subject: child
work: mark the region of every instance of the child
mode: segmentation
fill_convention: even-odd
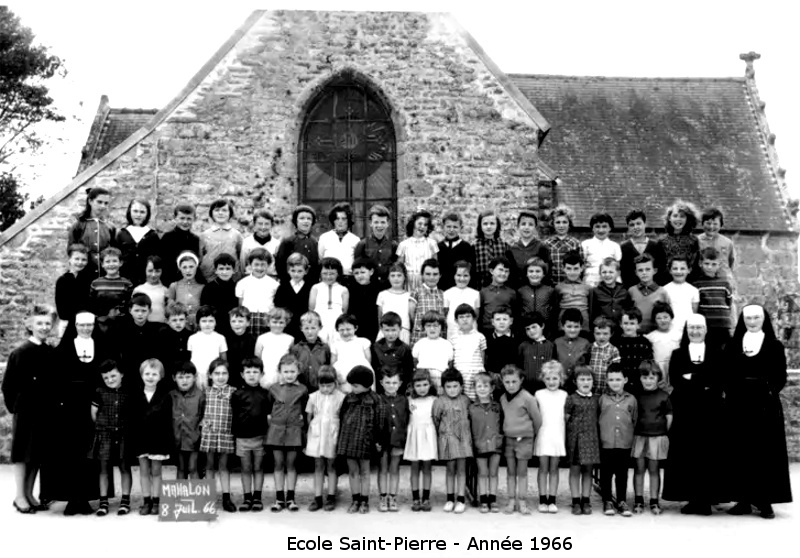
[[[698,312],[706,318],[708,331],[706,341],[722,349],[730,339],[731,317],[731,309],[733,290],[730,283],[719,275],[720,265],[719,252],[713,248],[706,248],[700,253],[701,263],[701,277],[695,280],[694,284],[699,292]]]
[[[100,366],[99,370],[104,385],[98,388],[92,402],[91,414],[95,425],[95,430],[92,456],[100,462],[99,484],[100,490],[100,500],[97,516],[104,516],[108,514],[109,508],[108,499],[109,475],[113,475],[113,466],[117,465],[120,471],[122,486],[122,497],[117,515],[127,515],[130,511],[130,498],[132,483],[130,462],[133,457],[133,450],[131,446],[130,431],[132,426],[133,412],[132,406],[133,396],[130,392],[122,387],[123,376],[114,360],[106,360]],[[20,413],[15,408],[14,413]]]
[[[494,310],[502,306],[517,308],[517,293],[506,284],[509,278],[511,265],[507,258],[499,257],[492,260],[489,265],[490,272],[492,280],[490,285],[483,287],[480,292],[479,330],[486,336],[490,335],[493,330],[491,321]]]
[[[307,205],[298,205],[292,213],[291,222],[295,229],[294,234],[282,240],[275,256],[275,268],[281,282],[289,281],[287,262],[290,255],[297,252],[305,256],[309,262],[309,276],[315,279],[319,274],[319,255],[317,239],[312,234],[312,229],[316,221],[316,214],[313,208]]]
[[[348,287],[352,278],[352,266],[354,259],[355,246],[360,242],[360,238],[351,232],[354,222],[353,210],[348,202],[339,202],[332,207],[328,215],[329,223],[333,228],[319,236],[318,246],[319,258],[322,262],[326,257],[337,259],[342,267],[341,282]]]
[[[654,266],[662,273],[667,269],[661,246],[656,240],[649,239],[646,235],[646,213],[640,209],[632,209],[626,216],[626,222],[628,229],[628,239],[621,244],[622,258],[620,262],[620,270],[622,282],[625,289],[629,289],[638,283],[634,261],[636,257],[645,253],[650,254],[654,261]],[[664,284],[664,277],[656,276],[656,283]]]
[[[434,229],[431,214],[423,209],[412,214],[406,226],[406,232],[407,238],[400,243],[397,249],[398,263],[404,264],[408,272],[408,290],[413,292],[422,286],[422,266],[426,260],[435,259],[438,252],[438,245],[429,235]]]
[[[310,311],[303,314],[300,319],[302,338],[297,340],[289,351],[298,359],[300,371],[300,380],[308,389],[310,394],[318,390],[318,374],[322,366],[331,365],[331,351],[329,346],[319,338],[319,332],[321,328],[321,319],[316,312]]]
[[[395,263],[390,266],[388,276],[389,288],[379,293],[376,303],[378,310],[379,323],[385,313],[391,312],[397,314],[401,319],[401,325],[400,338],[403,343],[410,344],[410,317],[409,308],[411,295],[405,287],[406,283],[407,272],[405,266],[401,263]],[[378,337],[380,340],[380,333]]]
[[[167,370],[174,372],[180,369],[182,364],[191,360],[191,354],[188,349],[188,340],[192,333],[186,328],[187,318],[187,309],[182,303],[169,303],[166,309],[167,324],[161,327],[159,334],[159,358],[165,365]]]
[[[640,514],[644,513],[644,479],[646,470],[649,475],[650,499],[649,504],[651,512],[659,516],[662,512],[659,502],[660,484],[660,461],[667,459],[669,447],[668,432],[672,423],[672,405],[668,394],[657,386],[664,379],[661,370],[653,360],[642,361],[639,372],[642,390],[637,399],[637,419],[635,424],[633,446],[631,455],[636,461],[635,465],[634,486],[635,499],[633,513]]]
[[[335,465],[336,449],[340,426],[340,412],[345,396],[337,387],[335,370],[329,365],[325,364],[320,367],[316,377],[319,389],[311,393],[305,410],[309,427],[305,454],[315,460],[314,482],[315,497],[307,509],[312,512],[322,509],[332,512],[336,506],[337,475]],[[327,495],[323,506],[324,480],[327,475],[328,482]]]
[[[591,216],[589,225],[593,233],[593,238],[582,241],[581,245],[586,264],[586,272],[584,278],[585,283],[590,287],[595,287],[600,283],[599,269],[601,264],[605,259],[610,257],[619,262],[621,258],[621,249],[619,244],[607,238],[614,227],[613,220],[609,214],[604,212],[599,212]]]
[[[485,369],[491,373],[497,374],[506,364],[516,364],[518,355],[519,341],[511,329],[514,324],[513,311],[508,307],[500,307],[495,310],[492,317],[493,333],[486,338],[487,346],[485,362]]]
[[[249,312],[244,306],[237,306],[229,311],[228,316],[229,330],[225,336],[228,349],[226,355],[229,364],[230,380],[231,385],[237,388],[243,386],[242,374],[243,370],[241,364],[244,359],[255,355],[256,338],[252,334],[248,332]]]
[[[176,260],[179,269],[183,279],[171,283],[168,289],[168,302],[183,304],[187,311],[187,326],[194,331],[196,322],[196,311],[199,305],[202,292],[204,286],[197,281],[196,276],[199,259],[193,252],[186,251],[181,253]]]
[[[242,387],[234,392],[230,401],[232,416],[232,433],[235,439],[236,454],[241,460],[241,477],[244,500],[237,510],[242,512],[251,511],[258,512],[263,510],[262,491],[264,477],[262,463],[265,452],[264,448],[268,429],[269,401],[269,393],[260,386],[260,381],[263,374],[263,362],[258,357],[249,357],[241,361]]]
[[[358,322],[352,315],[343,314],[334,322],[338,337],[331,346],[331,363],[335,368],[341,391],[346,394],[352,392],[352,387],[347,380],[347,376],[352,369],[357,366],[372,370],[371,361],[370,342],[363,338],[355,336],[358,329]]]
[[[566,425],[566,447],[569,465],[569,483],[572,500],[572,515],[590,515],[592,511],[590,499],[594,466],[600,463],[600,445],[598,432],[599,396],[593,393],[592,386],[593,380],[591,369],[583,364],[575,368],[574,380],[578,390],[567,397],[564,410]]]
[[[274,460],[274,481],[276,493],[276,501],[271,507],[271,511],[280,512],[285,508],[292,512],[300,511],[295,499],[295,489],[297,478],[295,463],[296,457],[303,444],[304,418],[303,414],[309,398],[307,388],[298,382],[299,368],[297,359],[292,354],[284,354],[278,365],[280,381],[269,386],[269,401],[267,409],[269,416],[269,428],[267,434],[266,444],[272,447]]]
[[[503,428],[507,466],[507,479],[509,500],[504,512],[511,515],[517,510],[524,515],[531,514],[526,501],[528,480],[527,462],[533,455],[534,440],[542,423],[541,416],[536,398],[522,387],[523,377],[522,371],[513,365],[508,365],[501,371],[501,375],[505,392],[499,400],[503,411]]]
[[[520,238],[510,245],[506,256],[512,265],[510,284],[516,289],[526,284],[526,272],[527,262],[532,258],[536,257],[546,262],[550,262],[550,252],[548,247],[538,239],[538,217],[536,212],[531,210],[521,210],[517,220],[517,231]]]
[[[397,242],[387,236],[391,214],[387,208],[379,204],[370,207],[367,217],[371,233],[357,244],[354,251],[354,259],[367,258],[372,260],[376,263],[375,282],[383,289],[388,287],[389,268],[397,259]]]
[[[138,457],[140,481],[144,502],[139,511],[140,515],[160,515],[159,503],[161,491],[162,471],[162,463],[167,460],[173,447],[172,432],[171,397],[167,389],[158,386],[164,375],[164,367],[158,359],[146,359],[139,367],[144,390],[134,396],[133,403],[134,410],[132,416],[134,454]]]
[[[213,484],[215,475],[215,467],[219,472],[223,496],[223,509],[227,512],[236,512],[237,508],[232,502],[230,494],[230,474],[227,464],[229,455],[235,451],[234,440],[232,432],[232,417],[231,398],[236,389],[228,384],[229,374],[228,364],[225,360],[218,358],[211,362],[208,368],[208,380],[209,386],[206,392],[206,408],[201,424],[202,432],[201,436],[200,451],[206,453],[206,474]]]
[[[630,517],[632,513],[626,501],[626,494],[629,462],[634,435],[633,430],[637,420],[637,402],[634,396],[624,390],[627,380],[624,375],[621,364],[613,363],[608,368],[606,377],[608,390],[600,396],[599,405],[600,409],[599,418],[601,475],[600,480],[604,515],[612,516],[618,513],[624,517]],[[615,479],[617,500],[616,509],[612,500],[611,484]]]
[[[409,418],[408,433],[404,450],[404,457],[411,465],[412,511],[431,511],[430,494],[432,479],[432,462],[438,458],[438,449],[436,428],[434,424],[432,411],[437,392],[433,386],[428,371],[424,369],[417,369],[413,376],[409,398]],[[422,473],[422,496],[420,496],[420,469]]]
[[[680,336],[675,333],[672,326],[673,312],[669,304],[662,302],[658,302],[653,306],[652,315],[652,320],[656,323],[657,328],[645,336],[652,345],[653,358],[662,370],[662,374],[665,382],[660,386],[669,393],[672,391],[669,380],[669,365],[672,354],[680,345]]]
[[[200,252],[200,238],[191,231],[195,215],[195,208],[189,204],[179,204],[174,209],[173,213],[175,225],[172,230],[165,232],[161,239],[160,246],[162,259],[165,263],[165,268],[163,274],[163,284],[170,285],[184,276],[180,270],[178,259],[180,255],[187,251],[192,253],[199,258]]]
[[[103,277],[95,279],[91,282],[89,293],[89,307],[96,316],[101,317],[107,316],[114,317],[125,312],[133,290],[133,284],[129,280],[119,275],[121,251],[114,247],[107,247],[100,254],[101,265],[104,273]]]
[[[567,398],[567,393],[560,388],[565,379],[564,368],[557,360],[550,360],[542,366],[540,378],[546,387],[535,392],[535,398],[541,414],[542,422],[535,441],[534,453],[539,459],[538,475],[539,503],[538,512],[543,513],[557,513],[556,496],[558,491],[559,471],[559,463],[560,457],[566,455],[565,442],[565,405]]]
[[[616,324],[620,323],[623,310],[632,304],[628,290],[618,282],[620,266],[620,262],[612,258],[605,258],[601,264],[599,274],[602,281],[590,291],[589,300],[589,316],[592,323],[598,316],[603,316],[613,320]]]
[[[280,239],[272,236],[271,232],[275,222],[273,214],[269,211],[265,209],[260,209],[254,213],[253,220],[253,233],[243,239],[241,251],[239,259],[241,270],[244,274],[250,274],[249,255],[255,248],[262,248],[267,250],[273,258],[274,262],[274,257],[280,244]],[[277,274],[273,266],[266,273],[276,279]]]
[[[446,293],[449,289],[454,288],[457,284],[455,277],[460,262],[464,262],[468,265],[467,272],[475,266],[475,252],[473,246],[460,237],[462,223],[460,215],[454,212],[444,215],[442,227],[444,235],[444,240],[438,243],[438,252],[437,257],[440,264],[441,274],[441,279],[438,286]],[[456,305],[450,306],[453,308],[464,301],[458,301]],[[467,287],[466,283],[462,289]]]
[[[116,230],[112,223],[107,221],[110,202],[110,191],[101,187],[88,188],[85,206],[83,212],[69,230],[67,245],[82,244],[87,247],[89,256],[88,270],[92,278],[97,278],[101,268],[101,261],[100,254],[107,248],[115,244]]]
[[[351,369],[347,375],[346,380],[351,389],[345,398],[340,411],[341,426],[337,446],[337,454],[347,459],[352,502],[347,512],[365,514],[369,512],[370,472],[370,459],[376,451],[380,452],[382,448],[380,444],[382,426],[385,422],[385,409],[376,393],[370,390],[374,376],[372,370],[365,366],[357,365]]]
[[[126,213],[126,218],[128,225],[117,233],[114,244],[122,251],[120,275],[129,279],[136,286],[141,285],[145,280],[145,268],[149,258],[159,253],[160,249],[160,239],[158,233],[149,226],[151,215],[150,203],[142,199],[133,199],[129,203]]]
[[[491,262],[497,258],[506,256],[509,246],[501,237],[501,225],[494,210],[486,209],[478,215],[476,239],[474,245],[476,260],[474,284],[475,288],[479,290],[492,283]]]
[[[202,306],[197,310],[198,332],[190,336],[187,342],[187,348],[191,355],[191,360],[198,371],[197,384],[203,391],[208,384],[208,376],[200,371],[209,370],[209,364],[216,359],[226,359],[227,347],[225,337],[215,331],[216,321],[214,309],[210,306]]]
[[[558,316],[558,295],[554,287],[543,282],[548,275],[548,264],[540,258],[532,258],[527,261],[525,271],[527,279],[527,284],[519,288],[517,293],[520,304],[520,314],[524,315],[534,312],[540,313],[544,319],[544,323],[549,335],[553,338],[557,332]],[[562,254],[561,262],[564,256]]]
[[[442,373],[449,367],[453,360],[453,345],[441,336],[444,325],[444,318],[438,311],[427,311],[420,320],[426,336],[415,343],[412,349],[412,356],[414,360],[414,368],[428,368],[432,383],[439,393],[441,390],[441,381]]]
[[[250,313],[248,331],[256,337],[268,330],[268,314],[274,307],[274,298],[279,286],[279,282],[266,274],[273,261],[271,254],[264,248],[256,248],[251,251],[248,257],[248,261],[250,268],[250,274],[237,282],[235,289],[235,293],[239,300],[239,305],[247,308]],[[287,282],[291,280],[287,278]]]
[[[476,398],[474,379],[477,373],[484,371],[485,354],[487,346],[486,338],[483,334],[474,329],[476,315],[474,310],[469,304],[460,304],[455,311],[455,317],[460,331],[452,341],[453,347],[453,366],[462,374],[464,394],[472,400]]]
[[[297,339],[301,337],[301,316],[309,309],[309,299],[313,285],[306,278],[309,266],[308,259],[300,253],[293,253],[287,260],[288,271],[290,280],[279,285],[275,293],[274,302],[275,306],[286,309],[291,313],[292,317],[286,328],[286,333]]]
[[[335,337],[336,330],[335,323],[338,317],[347,312],[349,304],[349,291],[338,281],[342,276],[342,266],[340,261],[334,258],[327,257],[320,261],[321,270],[320,275],[320,282],[312,287],[309,295],[308,308],[321,316],[322,328],[320,336],[326,343],[331,344]]]
[[[151,304],[149,297],[141,292],[131,297],[127,315],[116,318],[112,328],[108,331],[104,339],[107,348],[116,352],[121,370],[129,379],[138,378],[140,365],[143,360],[160,356],[159,345],[159,337],[160,326],[148,321]]]
[[[170,392],[172,403],[172,423],[174,439],[174,445],[177,455],[177,479],[199,479],[197,465],[200,440],[200,425],[205,414],[206,399],[204,391],[198,388],[196,384],[197,369],[191,362],[184,362],[175,372],[173,379],[177,387]]]
[[[353,279],[348,287],[349,297],[348,312],[355,316],[360,325],[361,336],[373,343],[376,339],[379,332],[378,319],[376,309],[377,299],[381,289],[374,278],[375,264],[370,258],[357,258],[353,263],[352,269]]]
[[[563,269],[563,258],[570,252],[577,252],[583,257],[580,240],[568,234],[573,225],[574,213],[570,207],[560,204],[550,213],[550,219],[554,234],[544,240],[544,244],[549,250],[552,264],[550,277],[552,284],[556,285],[565,280],[566,276]]]
[[[654,304],[659,301],[669,303],[669,298],[665,291],[653,280],[657,270],[654,266],[654,259],[646,253],[636,257],[634,261],[636,274],[640,282],[629,289],[629,291],[633,304],[641,311],[643,318],[640,326],[640,330],[643,334],[647,334],[654,329],[654,325],[651,319],[652,309]]]
[[[574,308],[569,308],[561,314],[561,323],[563,335],[554,340],[555,356],[561,363],[566,373],[568,394],[574,391],[573,375],[577,365],[588,365],[591,354],[591,343],[580,335],[583,317],[580,311]]]
[[[145,282],[136,286],[133,290],[133,294],[142,293],[147,295],[151,301],[151,311],[148,317],[148,321],[160,323],[166,323],[166,308],[168,296],[168,289],[161,282],[161,278],[163,271],[163,263],[161,257],[156,255],[152,255],[147,257],[145,269]]]
[[[581,281],[581,275],[583,271],[583,262],[579,252],[573,252],[566,255],[563,260],[563,267],[566,279],[555,286],[558,297],[559,314],[559,321],[563,323],[563,314],[569,309],[575,309],[581,312],[582,322],[588,329],[589,319],[589,300],[592,289],[588,281]]]
[[[464,260],[460,260],[454,263],[455,270],[453,279],[456,285],[444,291],[443,298],[444,312],[446,315],[446,321],[447,339],[451,341],[457,335],[458,327],[455,317],[455,309],[462,304],[469,304],[477,312],[480,307],[480,292],[469,286],[471,282],[471,272],[475,265]]]
[[[719,277],[732,283],[733,279],[732,270],[734,266],[735,252],[733,243],[731,239],[718,233],[724,224],[723,214],[717,207],[712,207],[703,211],[701,218],[701,222],[704,232],[697,236],[699,250],[701,251],[706,248],[712,248],[716,249],[719,255],[718,259],[720,263]]]
[[[378,340],[371,347],[371,361],[377,369],[386,372],[390,371],[394,374],[398,374],[401,379],[400,393],[404,393],[411,380],[414,368],[412,350],[407,344],[400,340],[401,324],[401,318],[394,312],[387,312],[380,319],[381,332]]]
[[[405,395],[401,395],[399,391],[403,383],[399,370],[383,369],[381,381],[382,388],[381,402],[385,409],[386,420],[383,426],[381,447],[380,467],[378,477],[378,482],[380,497],[379,511],[384,512],[388,511],[397,512],[398,508],[396,498],[399,486],[399,468],[406,442],[409,419],[409,403]]]
[[[212,225],[201,234],[201,257],[200,270],[207,281],[211,281],[215,277],[216,257],[222,254],[227,254],[234,260],[234,270],[238,269],[238,263],[236,259],[241,251],[243,242],[243,237],[239,231],[232,226],[231,222],[235,217],[232,201],[225,199],[218,199],[209,206],[209,218]]]
[[[469,418],[478,469],[478,480],[480,508],[481,513],[491,512],[495,513],[499,512],[499,507],[496,501],[498,482],[498,473],[503,441],[501,426],[501,406],[493,397],[494,388],[492,376],[485,371],[476,375],[475,379],[476,401],[471,403],[469,407]]]
[[[73,335],[67,335],[67,328],[74,333],[74,323],[76,312],[88,308],[88,295],[92,274],[86,269],[89,259],[88,248],[82,244],[71,244],[68,249],[68,270],[58,278],[55,284],[55,300],[56,308],[60,322],[60,338],[65,335],[69,338]]]
[[[653,358],[653,348],[649,339],[638,332],[639,326],[642,320],[641,312],[634,306],[623,311],[621,326],[622,334],[615,339],[613,344],[617,347],[624,373],[629,380],[637,377],[640,363]]]
[[[697,288],[687,282],[687,280],[690,270],[686,256],[676,256],[670,259],[668,266],[672,281],[664,285],[663,289],[667,294],[669,302],[675,315],[674,322],[676,329],[682,332],[684,328],[688,316],[697,312],[699,301],[699,292]]]
[[[437,286],[440,276],[439,263],[434,259],[427,259],[422,263],[421,268],[422,285],[412,292],[409,302],[409,313],[412,318],[411,344],[413,345],[424,336],[422,318],[426,313],[431,311],[439,313],[443,313],[444,307],[443,292]],[[442,328],[446,327],[442,318]]]
[[[520,343],[516,352],[517,359],[516,364],[524,373],[523,386],[529,393],[535,393],[544,386],[540,381],[540,375],[543,364],[554,358],[556,352],[554,343],[545,338],[545,319],[539,312],[533,312],[523,315],[523,325],[526,338]],[[491,367],[489,371],[494,371]]]
[[[593,377],[593,385],[594,393],[601,394],[606,390],[606,374],[608,367],[611,363],[619,363],[621,359],[618,349],[610,343],[611,333],[614,326],[614,322],[607,318],[601,316],[594,320],[594,341],[591,346],[589,363],[588,364],[592,371]]]
[[[697,225],[699,213],[697,209],[693,204],[677,199],[667,210],[665,217],[665,234],[658,241],[666,261],[670,261],[674,256],[685,256],[691,274],[696,268],[699,249],[698,239],[692,234]]]
[[[215,277],[204,286],[200,299],[200,305],[209,305],[213,307],[217,316],[226,317],[232,309],[240,305],[235,292],[236,282],[232,279],[238,266],[236,259],[225,251],[216,256],[213,261]],[[221,319],[217,326],[217,330],[226,337],[229,333],[229,324],[228,320]]]
[[[275,307],[268,312],[269,326],[269,331],[259,336],[256,341],[254,355],[262,360],[264,373],[261,379],[261,388],[268,389],[274,384],[279,382],[279,364],[283,356],[289,353],[294,343],[294,338],[283,331],[291,319],[291,315],[286,309]]]

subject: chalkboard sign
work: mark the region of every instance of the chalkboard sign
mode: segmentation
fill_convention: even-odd
[[[175,480],[162,482],[159,515],[159,521],[170,522],[205,521],[214,521],[217,517],[216,494],[215,483],[209,480]]]

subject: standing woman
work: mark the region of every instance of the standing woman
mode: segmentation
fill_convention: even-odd
[[[2,384],[2,392],[6,406],[12,415],[11,461],[14,466],[16,490],[13,506],[18,512],[27,514],[47,509],[46,505],[33,498],[33,487],[43,459],[48,439],[46,435],[47,428],[46,419],[41,410],[50,391],[49,376],[55,367],[54,349],[45,342],[53,327],[56,316],[55,311],[47,306],[35,305],[25,325],[31,337],[10,354]]]
[[[110,191],[101,187],[94,187],[87,190],[86,205],[82,214],[69,230],[67,246],[78,243],[87,247],[89,251],[89,262],[87,267],[93,278],[99,277],[101,273],[99,255],[105,248],[116,245],[116,230],[113,225],[107,221],[110,202]]]
[[[775,517],[771,504],[792,502],[783,411],[779,395],[787,380],[786,358],[783,344],[776,338],[769,316],[761,305],[751,304],[743,308],[732,339],[726,347],[726,369],[724,386],[730,444],[729,449],[733,450],[733,440],[742,442],[747,451],[741,451],[741,446],[731,453],[729,464],[732,480],[730,497],[738,503],[727,512],[733,515],[744,515],[752,512],[751,504],[758,508],[762,518],[771,519]]]
[[[156,231],[148,226],[151,216],[151,207],[149,201],[137,199],[129,203],[126,213],[126,217],[128,225],[119,231],[116,237],[116,246],[122,251],[122,257],[120,275],[129,279],[135,287],[145,282],[147,261],[147,257],[159,254],[159,237]]]

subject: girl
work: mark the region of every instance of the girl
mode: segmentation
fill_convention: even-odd
[[[475,378],[475,388],[478,399],[469,406],[469,416],[478,469],[478,489],[480,501],[480,513],[490,512],[499,513],[500,509],[496,501],[498,482],[498,474],[503,438],[502,433],[501,408],[499,403],[493,397],[493,381],[491,375],[485,372],[479,372]]]
[[[322,329],[319,336],[325,343],[332,344],[336,334],[335,323],[338,317],[347,312],[349,304],[349,290],[337,281],[342,277],[342,264],[337,258],[328,257],[321,260],[320,282],[312,287],[309,297],[308,308],[318,313],[322,321]]]
[[[578,390],[567,397],[564,409],[566,424],[566,447],[569,464],[569,483],[572,500],[572,515],[592,514],[590,500],[594,465],[600,463],[600,446],[598,430],[599,402],[599,395],[592,393],[593,379],[591,369],[583,364],[575,367],[574,380]]]
[[[151,310],[147,320],[153,322],[166,323],[166,318],[165,314],[168,295],[168,289],[162,284],[161,279],[163,268],[163,263],[161,258],[157,255],[151,255],[147,257],[145,271],[146,282],[138,285],[134,288],[133,293],[135,294],[140,292],[149,295],[151,302]]]
[[[308,509],[313,512],[322,508],[326,511],[334,511],[336,504],[337,475],[335,468],[336,446],[338,441],[340,422],[339,415],[345,396],[337,387],[335,368],[329,365],[322,365],[319,370],[317,377],[319,389],[310,395],[306,410],[309,427],[305,454],[315,459],[315,468],[314,483],[315,497]],[[322,496],[326,474],[328,481],[328,490],[324,505]]]
[[[182,279],[171,284],[168,289],[167,295],[168,303],[174,303],[179,302],[185,306],[187,311],[187,327],[191,330],[195,330],[195,313],[199,303],[203,287],[197,280],[195,276],[199,262],[199,258],[193,252],[185,251],[180,254],[176,260]]]
[[[478,290],[491,284],[492,280],[489,264],[496,257],[504,257],[509,248],[508,244],[500,238],[501,226],[494,210],[488,209],[479,214],[477,225],[477,237],[474,244],[476,256],[476,272],[478,284]]]
[[[665,217],[665,226],[666,234],[659,239],[658,243],[663,253],[665,262],[669,262],[671,258],[680,255],[687,259],[691,279],[698,266],[699,243],[697,239],[692,233],[697,226],[700,213],[693,204],[682,200],[677,200],[667,210]],[[668,273],[663,280],[668,283]]]
[[[273,236],[272,231],[275,220],[271,212],[265,209],[262,209],[255,212],[253,218],[253,231],[252,235],[245,237],[242,244],[242,248],[239,259],[241,270],[245,275],[249,273],[249,267],[248,257],[251,251],[257,248],[265,248],[273,257],[273,261],[269,267],[267,274],[274,278],[278,278],[274,266],[274,258],[280,243],[280,239]]]
[[[563,260],[567,253],[573,251],[577,251],[584,258],[580,242],[577,238],[569,235],[569,231],[573,227],[574,213],[572,209],[565,205],[559,204],[552,212],[550,216],[551,225],[554,231],[553,235],[544,240],[544,244],[550,251],[550,258],[552,264],[550,274],[550,284],[555,285],[567,279],[563,269]]]
[[[84,244],[89,250],[89,263],[88,268],[94,278],[100,276],[101,270],[99,256],[104,249],[115,244],[116,236],[116,231],[113,225],[107,222],[108,212],[110,201],[110,191],[101,187],[94,187],[87,190],[87,196],[85,208],[78,220],[69,230],[67,246],[77,243]]]
[[[428,211],[422,210],[413,213],[406,226],[406,232],[407,238],[400,242],[397,250],[398,262],[404,264],[408,272],[408,289],[412,292],[422,286],[422,265],[425,260],[435,258],[438,251],[438,245],[429,235],[433,230],[432,216]]]
[[[436,400],[436,389],[432,384],[429,372],[425,369],[417,369],[413,377],[411,385],[412,389],[409,398],[409,411],[410,415],[406,445],[404,451],[404,458],[411,463],[412,511],[431,511],[430,492],[432,477],[432,462],[438,458],[438,448],[436,428],[433,421],[433,405]],[[423,488],[421,501],[420,499],[419,480],[420,468],[422,468]]]
[[[133,200],[129,203],[126,213],[127,226],[119,231],[116,238],[116,246],[122,251],[122,266],[120,272],[122,276],[128,278],[136,287],[146,281],[145,268],[148,258],[160,252],[160,239],[157,232],[148,226],[151,215],[150,203],[145,200]]]
[[[565,404],[568,394],[560,388],[565,379],[564,368],[558,360],[552,360],[543,364],[539,379],[544,382],[546,388],[536,391],[535,397],[540,409],[542,419],[542,423],[535,440],[534,454],[539,458],[538,477],[538,487],[540,495],[540,501],[538,509],[540,513],[557,513],[556,496],[558,488],[559,474],[558,466],[560,457],[566,455],[565,442]]]
[[[380,292],[376,302],[378,309],[378,319],[379,323],[383,315],[388,312],[395,312],[401,317],[401,326],[400,339],[403,343],[410,344],[410,312],[409,314],[410,292],[406,289],[407,275],[406,267],[401,263],[396,263],[389,266],[388,279],[390,288]],[[382,332],[377,335],[377,340],[380,340],[383,336]]]
[[[209,364],[216,359],[226,359],[228,347],[225,337],[215,331],[216,323],[214,308],[206,305],[200,307],[197,312],[198,331],[190,336],[187,341],[187,349],[191,355],[190,359],[197,369],[197,387],[204,391],[208,383],[208,376],[203,372],[209,369]]]
[[[200,264],[200,269],[207,282],[215,278],[214,260],[219,254],[226,253],[232,256],[237,262],[233,269],[238,269],[238,257],[241,251],[243,240],[241,233],[231,226],[231,222],[234,218],[234,211],[232,202],[225,199],[219,199],[212,203],[209,209],[209,217],[212,225],[201,234],[201,242],[200,253],[202,260]]]
[[[653,354],[653,358],[662,370],[663,380],[659,386],[671,394],[670,375],[669,370],[670,362],[673,352],[680,346],[680,336],[683,332],[676,332],[672,322],[674,315],[671,306],[667,303],[660,301],[656,301],[653,307],[652,314],[652,320],[656,323],[657,329],[645,335],[652,345]]]
[[[335,368],[341,391],[346,394],[351,392],[352,388],[346,379],[351,369],[356,366],[362,366],[372,371],[371,360],[371,345],[368,339],[355,336],[358,326],[357,320],[351,315],[343,314],[336,320],[335,325],[339,338],[334,341],[331,346],[331,363]]]
[[[444,387],[444,395],[439,396],[435,401],[432,408],[433,421],[438,433],[438,458],[447,461],[446,478],[447,501],[444,507],[445,512],[463,513],[466,509],[465,498],[466,468],[466,458],[472,457],[472,443],[469,419],[469,410],[470,400],[462,393],[463,379],[459,371],[449,367],[442,375],[441,379]],[[457,503],[453,500],[457,492]]]
[[[271,511],[280,512],[285,508],[293,512],[298,511],[299,507],[295,501],[295,489],[297,478],[295,463],[297,453],[303,445],[304,418],[303,413],[309,397],[307,388],[297,381],[299,374],[299,363],[295,355],[285,354],[280,360],[278,367],[280,382],[269,387],[269,426],[266,444],[273,448],[276,501],[271,507]]]
[[[269,331],[257,337],[255,347],[255,356],[261,358],[264,364],[264,374],[261,379],[261,385],[265,390],[279,381],[279,366],[281,358],[289,353],[294,343],[294,338],[283,332],[291,319],[291,314],[288,310],[276,307],[268,312]]]
[[[443,315],[435,311],[428,311],[422,317],[421,322],[426,336],[413,345],[412,352],[415,368],[421,368],[428,369],[431,376],[431,381],[437,392],[441,392],[442,380],[442,374],[453,362],[453,346],[448,340],[441,337],[445,322]]]
[[[328,217],[332,229],[320,235],[318,243],[319,256],[321,261],[328,257],[339,260],[343,269],[343,273],[340,277],[345,285],[349,285],[352,277],[352,267],[356,245],[360,242],[360,238],[351,232],[354,221],[353,211],[349,203],[341,202],[334,205],[330,211]]]
[[[10,354],[2,385],[2,392],[6,406],[12,414],[12,424],[11,461],[14,465],[16,493],[13,505],[18,512],[25,514],[47,509],[33,497],[33,488],[44,453],[47,428],[40,407],[47,392],[47,376],[55,367],[54,350],[46,342],[56,319],[55,311],[51,307],[35,305],[25,326],[31,337]]]
[[[152,358],[144,361],[140,366],[140,373],[143,384],[143,391],[133,396],[134,409],[132,418],[134,426],[133,448],[139,463],[141,488],[144,499],[139,515],[159,515],[159,496],[161,492],[162,470],[162,462],[169,459],[169,454],[173,446],[171,397],[168,390],[158,384],[164,376],[164,367],[159,360]]]
[[[228,385],[229,377],[228,363],[222,358],[213,360],[208,369],[209,382],[210,386],[206,392],[206,404],[204,417],[201,423],[202,432],[201,437],[200,451],[206,453],[207,459],[207,476],[213,483],[215,475],[215,464],[217,464],[223,493],[223,509],[228,512],[236,512],[237,508],[231,500],[230,489],[230,473],[227,466],[228,455],[235,451],[234,440],[232,433],[232,412],[230,402],[231,396],[236,389]]]
[[[337,446],[337,454],[347,459],[352,500],[348,513],[360,513],[364,514],[369,512],[370,467],[370,458],[376,450],[380,451],[380,439],[382,426],[386,419],[386,409],[380,402],[379,396],[369,389],[373,384],[373,372],[365,366],[355,366],[347,375],[346,380],[352,387],[352,392],[346,396],[340,411],[341,428]]]

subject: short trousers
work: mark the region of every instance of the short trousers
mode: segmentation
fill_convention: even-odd
[[[253,452],[256,457],[263,457],[265,453],[265,447],[266,435],[247,438],[235,438],[235,454],[239,457],[244,457],[247,452]]]
[[[388,453],[390,456],[397,457],[397,456],[402,457],[404,454],[404,448],[396,447],[392,447],[385,450],[384,449],[384,453]]]
[[[476,459],[490,459],[494,456],[496,455],[500,455],[502,453],[498,450],[496,451],[486,452],[474,455]]]
[[[515,458],[519,460],[530,460],[533,456],[533,449],[534,441],[533,437],[513,437],[505,436],[505,450],[504,454],[506,458]]]
[[[667,459],[669,450],[669,439],[667,435],[657,436],[643,436],[635,435],[634,437],[631,455],[634,458],[645,458],[651,460],[663,460]]]
[[[154,461],[164,461],[168,460],[170,456],[167,454],[150,454],[144,453],[146,454],[141,454],[136,457],[139,459],[143,459],[145,458]]]

